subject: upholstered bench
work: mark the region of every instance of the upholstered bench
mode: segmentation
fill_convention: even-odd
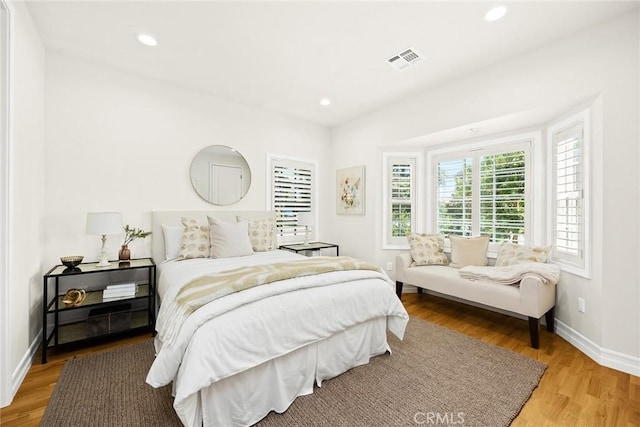
[[[528,317],[531,343],[532,348],[539,348],[539,321],[544,315],[547,330],[554,333],[554,309],[556,298],[556,287],[555,283],[544,282],[540,277],[533,275],[525,275],[518,285],[506,285],[483,280],[471,280],[461,277],[459,268],[455,268],[448,265],[424,265],[412,266],[413,260],[411,253],[407,252],[396,256],[396,290],[399,298],[401,296],[404,284],[415,285],[420,293],[425,289],[464,300],[507,311]]]

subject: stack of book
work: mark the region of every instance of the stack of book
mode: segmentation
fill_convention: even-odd
[[[135,281],[130,283],[125,283],[108,285],[103,291],[103,301],[107,301],[120,299],[127,298],[131,298],[135,296],[137,287]]]

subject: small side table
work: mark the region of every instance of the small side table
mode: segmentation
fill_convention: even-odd
[[[73,344],[93,343],[108,337],[115,337],[141,331],[155,331],[156,265],[150,257],[122,262],[116,261],[105,267],[98,267],[96,263],[83,263],[74,268],[68,268],[62,265],[53,266],[43,277],[43,311],[42,364],[47,363],[47,350]],[[135,293],[110,299],[104,297],[104,289],[110,285],[115,285],[121,283],[136,283]],[[63,303],[64,294],[71,288],[77,288],[86,290],[86,299],[79,304],[69,306]]]
[[[280,245],[278,249],[283,249],[297,253],[310,251],[314,252],[318,252],[322,249],[335,248],[336,256],[339,256],[339,245],[330,243],[320,242],[311,242],[306,245],[302,243],[303,244],[290,244]]]

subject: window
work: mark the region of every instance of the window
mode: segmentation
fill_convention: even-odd
[[[525,166],[526,152],[522,150],[482,156],[480,160],[480,234],[491,236],[490,241],[495,242],[510,240],[515,243],[524,240],[525,226],[526,185]]]
[[[416,188],[416,183],[418,179],[418,166],[421,162],[421,153],[383,153],[383,169],[385,173],[385,178],[383,186],[383,200],[385,201],[383,214],[384,232],[383,249],[396,249],[408,247],[406,234],[413,231],[418,231],[422,223],[419,219],[418,210],[419,205]]]
[[[472,176],[472,158],[462,158],[439,162],[437,166],[438,181],[437,192],[437,230],[445,235],[456,234],[454,235],[470,236],[472,232],[472,219],[471,215],[472,207],[472,188],[471,184]]]
[[[446,236],[453,235],[468,236],[489,235],[492,250],[496,249],[495,243],[507,240],[522,244],[532,240],[529,216],[530,209],[529,196],[533,185],[529,177],[531,166],[530,153],[535,140],[540,140],[536,135],[515,137],[477,144],[460,151],[440,151],[432,154],[433,192],[433,202],[435,214],[432,220],[436,231]]]
[[[315,212],[314,205],[315,201],[314,188],[315,163],[303,161],[278,158],[270,158],[271,182],[271,204],[270,208],[278,214],[276,223],[279,243],[286,243],[303,241],[305,236],[305,227],[300,222],[299,214],[303,212]],[[309,235],[314,235],[317,227],[311,226]]]
[[[588,138],[587,125],[588,112],[584,111],[561,122],[549,127],[550,191],[550,242],[553,246],[551,258],[569,271],[588,277],[586,244],[588,228],[587,219],[588,206],[587,189],[588,175],[585,171]]]

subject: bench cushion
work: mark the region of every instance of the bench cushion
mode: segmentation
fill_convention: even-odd
[[[473,281],[461,278],[458,269],[445,266],[419,266],[407,268],[404,272],[405,283],[431,290],[444,294],[517,313],[522,313],[522,308],[520,297],[520,291],[518,286],[502,285],[481,281]]]

